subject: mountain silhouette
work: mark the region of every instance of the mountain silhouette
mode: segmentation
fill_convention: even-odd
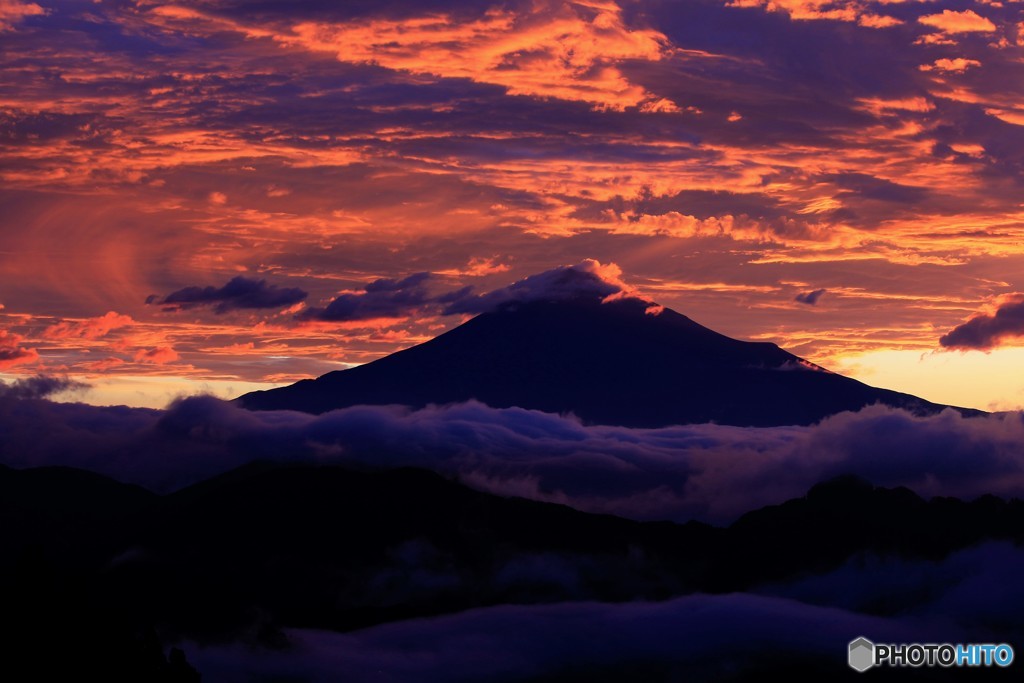
[[[569,299],[507,302],[429,341],[364,365],[276,389],[249,393],[236,400],[249,410],[289,409],[317,414],[348,406],[398,404],[416,407],[476,400],[496,408],[517,407],[578,416],[584,423],[644,427],[706,422],[742,426],[808,425],[837,413],[879,403],[928,415],[946,407],[910,395],[873,387],[815,366],[771,343],[738,341],[713,331],[670,309],[654,310],[649,302],[627,297],[605,302],[595,297],[581,296]]]

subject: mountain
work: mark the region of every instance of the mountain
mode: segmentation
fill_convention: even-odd
[[[591,296],[570,299],[511,302],[477,316],[434,339],[367,364],[273,390],[253,392],[236,399],[244,407],[256,410],[287,409],[315,413],[356,405],[402,404],[417,407],[475,399],[493,407],[519,407],[557,413],[573,413],[586,423],[644,427],[707,422],[743,426],[808,425],[836,413],[879,403],[924,414],[937,412],[945,407],[910,395],[877,388],[822,369],[768,342],[744,342],[719,334],[668,308],[654,314],[650,303],[629,297],[603,303]]]

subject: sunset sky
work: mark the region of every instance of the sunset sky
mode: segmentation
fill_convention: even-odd
[[[92,387],[74,395],[88,402],[161,407],[176,395],[205,391],[228,397],[362,363],[438,335],[469,317],[444,303],[505,286],[532,274],[594,259],[603,273],[719,332],[742,339],[770,341],[831,370],[940,402],[989,409],[1024,407],[1024,3],[1020,0],[587,0],[582,2],[437,0],[110,2],[0,0],[0,377],[65,374]]]

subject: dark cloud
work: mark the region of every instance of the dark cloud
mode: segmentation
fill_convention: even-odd
[[[6,346],[0,346],[0,367],[7,367],[24,362],[30,362],[38,359],[38,353],[33,349],[28,349],[20,347]]]
[[[175,308],[188,308],[200,306],[212,306],[215,312],[220,314],[239,309],[263,309],[284,308],[303,301],[309,294],[298,288],[284,288],[268,284],[265,279],[253,279],[242,276],[236,276],[223,286],[218,288],[211,286],[202,287],[192,286],[175,291],[162,298],[150,296],[145,303],[162,305]]]
[[[40,399],[52,397],[56,394],[85,391],[91,388],[89,384],[66,377],[60,377],[44,375],[39,375],[19,379],[10,384],[0,383],[0,398],[7,399]]]
[[[799,293],[793,298],[797,302],[814,306],[818,301],[827,291],[827,289],[816,289],[816,290],[800,293]]]
[[[745,428],[708,424],[646,429],[583,425],[573,418],[514,408],[494,409],[474,402],[414,411],[400,406],[362,406],[315,415],[286,411],[251,412],[208,396],[180,400],[165,411],[92,406],[0,397],[0,462],[11,466],[62,465],[82,467],[165,492],[254,460],[331,462],[376,466],[413,466],[431,469],[486,491],[568,504],[579,509],[642,519],[728,521],[751,509],[800,496],[815,483],[842,473],[853,473],[881,486],[906,486],[925,496],[1024,495],[1024,421],[1018,412],[967,419],[951,409],[930,417],[916,417],[902,411],[874,405],[857,413],[842,413],[811,427]]]
[[[1004,339],[1024,335],[1024,294],[1016,293],[1003,297],[995,312],[988,314],[978,314],[941,337],[939,341],[940,345],[947,348],[972,349],[989,349],[997,345]]]
[[[630,288],[619,280],[620,269],[613,265],[605,265],[589,258],[576,265],[559,267],[521,279],[510,285],[482,294],[474,294],[472,286],[433,294],[429,285],[438,278],[427,272],[417,273],[401,279],[379,279],[365,286],[363,291],[343,293],[323,308],[309,308],[297,314],[296,318],[304,320],[345,321],[404,316],[416,313],[448,315],[484,313],[512,303],[524,303],[538,300],[555,301],[579,298],[603,299],[609,296],[631,292]]]
[[[822,176],[821,179],[832,182],[843,191],[837,196],[842,197],[853,195],[861,198],[887,202],[897,202],[907,204],[918,203],[929,195],[930,191],[925,188],[900,184],[887,180],[862,173],[849,172]]]
[[[83,130],[89,130],[99,117],[87,114],[67,114],[52,112],[42,112],[36,113],[7,111],[0,114],[0,141],[8,144],[30,140],[35,142],[66,138],[84,140]]]
[[[887,606],[885,612],[924,620],[953,615],[960,621],[969,623],[975,629],[983,629],[1006,636],[1008,630],[1018,633],[1024,631],[1024,614],[1017,607],[1024,598],[1024,584],[1014,578],[1024,569],[1024,548],[1005,542],[990,542],[958,551],[939,562],[923,560],[909,561],[896,557],[853,557],[836,570],[776,585],[756,587],[755,592],[798,600],[803,603],[834,607],[855,612],[879,612],[882,606]]]
[[[378,279],[365,286],[363,292],[345,293],[338,296],[325,307],[311,307],[297,314],[297,319],[332,321],[347,321],[406,316],[429,304],[438,303],[439,299],[431,295],[427,285],[433,277],[429,272],[420,272],[401,279]]]
[[[23,336],[0,328],[0,369],[6,369],[18,364],[29,363],[38,360],[39,354],[35,348],[27,348],[21,344],[25,341]]]

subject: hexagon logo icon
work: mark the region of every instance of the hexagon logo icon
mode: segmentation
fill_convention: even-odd
[[[870,668],[874,665],[874,644],[862,636],[849,643],[848,660],[849,666],[859,672],[863,672]]]

